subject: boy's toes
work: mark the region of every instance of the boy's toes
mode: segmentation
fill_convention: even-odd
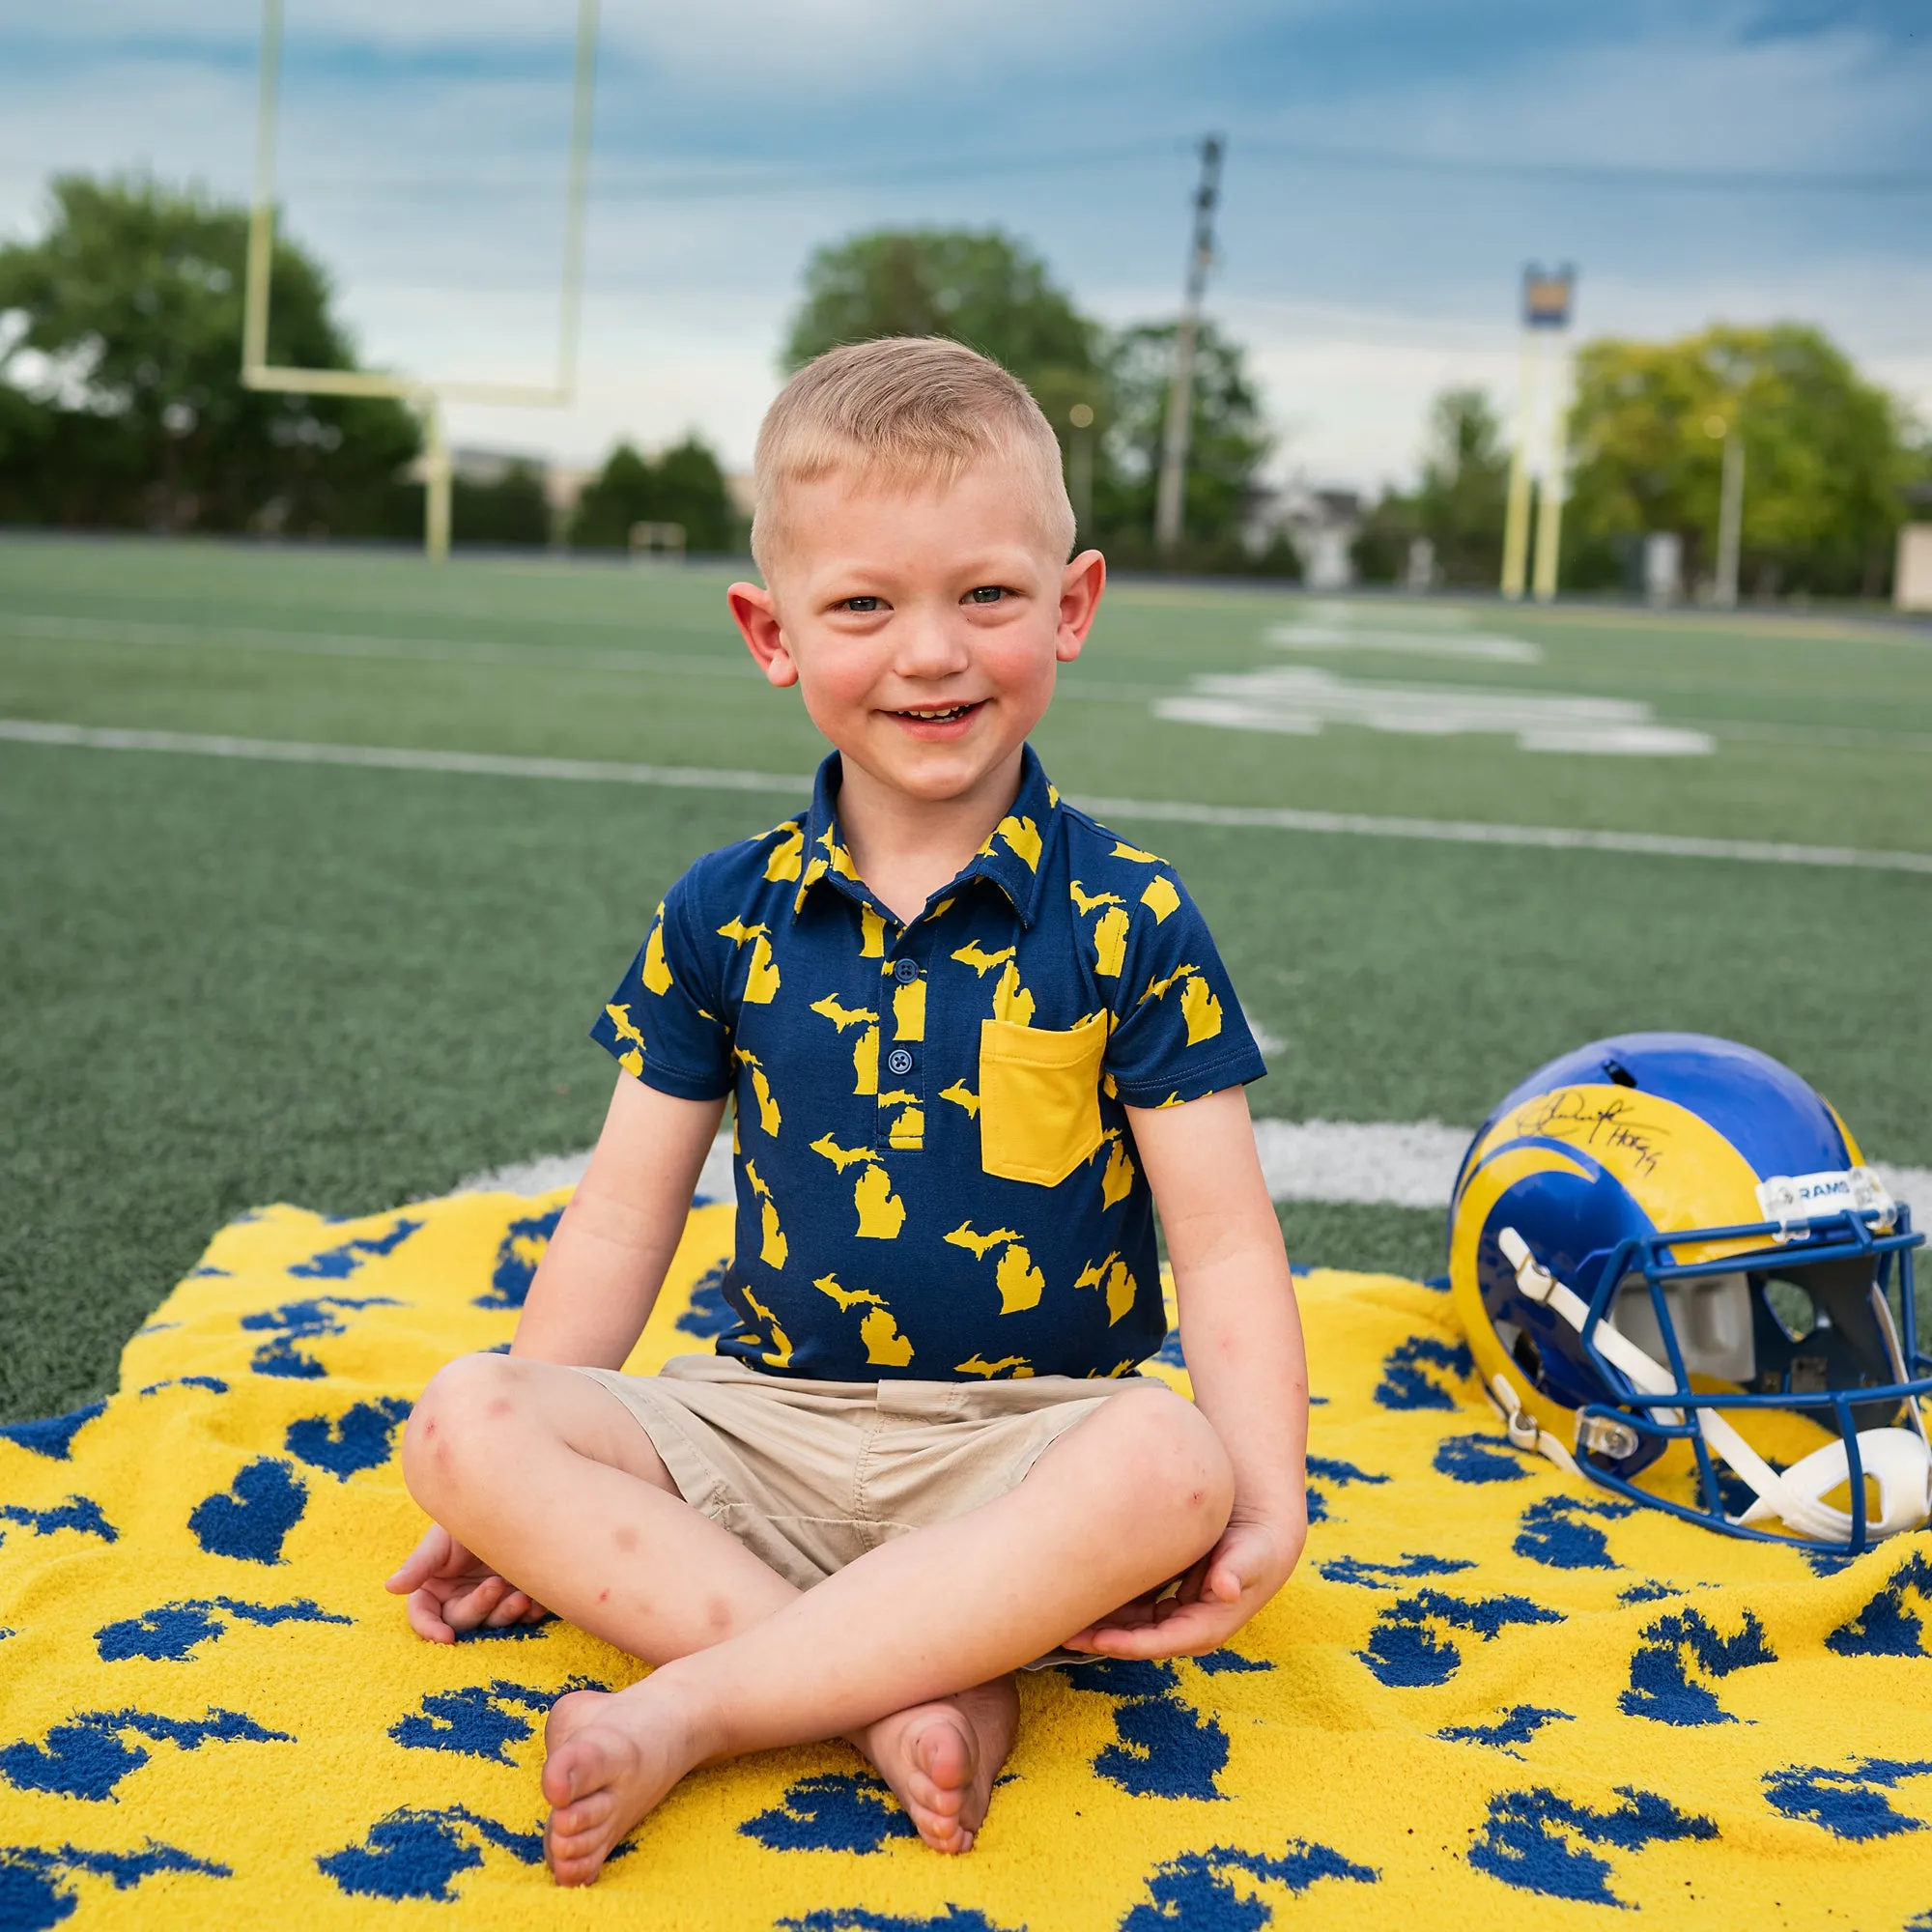
[[[937,1783],[915,1765],[909,1765],[896,1783],[897,1794],[909,1808],[938,1819],[958,1819],[963,1811],[963,1794],[959,1787]]]
[[[601,1871],[605,1859],[592,1840],[580,1840],[573,1843],[553,1844],[547,1848],[547,1860],[554,1879],[559,1886],[572,1887],[593,1883]],[[585,1848],[579,1852],[577,1844]]]
[[[913,1811],[912,1816],[922,1841],[928,1849],[950,1856],[963,1855],[972,1849],[975,1834],[961,1826],[956,1818],[948,1819],[933,1815],[923,1816]]]
[[[602,1731],[585,1731],[611,1700],[605,1693],[580,1692],[561,1698],[553,1707],[546,1724],[546,1762],[540,1783],[545,1800],[554,1808],[563,1806],[609,1782],[612,1768],[606,1760],[611,1753],[599,1747],[604,1740]]]
[[[976,1741],[962,1716],[951,1712],[936,1715],[910,1738],[912,1765],[932,1790],[935,1807],[955,1813],[977,1769]]]
[[[552,1812],[551,1825],[553,1835],[560,1837],[586,1837],[601,1831],[608,1825],[614,1810],[614,1801],[607,1791],[595,1791]]]
[[[864,1742],[868,1755],[901,1801],[922,1841],[933,1850],[953,1855],[969,1851],[984,1812],[980,1740],[971,1719],[951,1700],[894,1715],[869,1728]]]
[[[962,1818],[978,1768],[977,1741],[970,1726],[958,1711],[943,1706],[908,1736],[908,1761],[902,1795],[919,1834],[930,1848],[950,1855],[970,1851],[974,1835]]]
[[[615,1837],[612,1805],[593,1798],[553,1814],[545,1832],[545,1857],[554,1878],[561,1885],[581,1885],[594,1879],[609,1855]]]

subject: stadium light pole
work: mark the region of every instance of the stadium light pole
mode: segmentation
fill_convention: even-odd
[[[588,155],[593,104],[599,0],[578,0],[572,113],[555,378],[547,384],[409,378],[367,371],[303,368],[269,362],[269,330],[274,234],[274,163],[284,0],[263,0],[254,196],[250,218],[244,290],[242,376],[243,386],[254,390],[401,400],[415,408],[424,423],[425,554],[433,562],[446,558],[450,532],[451,466],[442,405],[453,400],[502,406],[564,407],[574,400],[577,377]]]
[[[1566,492],[1567,425],[1569,406],[1569,364],[1559,338],[1550,351],[1552,369],[1547,421],[1545,455],[1538,492],[1536,536],[1533,568],[1533,593],[1538,602],[1553,602],[1557,588],[1560,550],[1560,530]]]
[[[1520,601],[1525,588],[1530,509],[1530,472],[1529,440],[1538,368],[1537,338],[1526,327],[1522,331],[1517,412],[1509,476],[1500,589],[1504,599]]]
[[[1742,438],[1734,422],[1714,412],[1705,421],[1706,435],[1722,441],[1719,527],[1713,601],[1719,608],[1735,610],[1738,600],[1745,456]]]
[[[1565,418],[1565,373],[1560,351],[1545,354],[1544,337],[1554,333],[1559,339],[1569,323],[1577,271],[1568,264],[1550,272],[1534,264],[1526,266],[1522,279],[1522,335],[1519,399],[1507,501],[1500,588],[1502,596],[1516,602],[1523,596],[1530,558],[1530,504],[1533,471],[1539,469],[1534,589],[1539,601],[1549,601],[1555,595],[1559,551]],[[1537,397],[1544,363],[1553,361],[1551,405],[1540,465],[1533,457]]]
[[[1190,438],[1193,381],[1201,309],[1208,272],[1214,256],[1213,216],[1216,205],[1225,145],[1222,136],[1208,135],[1200,145],[1202,170],[1194,200],[1194,218],[1181,313],[1178,327],[1157,485],[1155,533],[1157,550],[1171,556],[1182,533],[1185,474]]]

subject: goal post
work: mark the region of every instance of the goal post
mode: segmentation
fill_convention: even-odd
[[[257,117],[255,185],[249,225],[244,291],[242,377],[244,387],[257,390],[404,400],[416,409],[425,422],[425,553],[433,561],[446,558],[449,539],[451,467],[442,411],[448,401],[551,408],[565,407],[575,399],[582,309],[584,224],[600,0],[578,0],[571,127],[554,380],[547,384],[395,376],[379,372],[304,368],[270,363],[268,350],[275,215],[274,173],[284,0],[263,0]]]

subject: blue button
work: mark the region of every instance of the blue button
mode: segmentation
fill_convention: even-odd
[[[919,967],[916,961],[909,957],[903,957],[896,961],[894,970],[895,977],[900,984],[910,983],[919,977]]]
[[[895,1076],[903,1077],[911,1072],[914,1065],[914,1056],[907,1048],[900,1046],[893,1048],[887,1058],[888,1068]]]

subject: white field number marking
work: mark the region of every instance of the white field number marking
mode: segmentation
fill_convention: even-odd
[[[1534,664],[1542,661],[1542,648],[1532,641],[1494,634],[1458,633],[1451,630],[1372,629],[1322,621],[1299,621],[1272,626],[1263,633],[1264,642],[1287,649],[1304,652],[1373,652],[1473,661]]]
[[[1582,754],[1701,756],[1715,750],[1715,739],[1705,731],[1657,724],[1649,704],[1634,699],[1552,695],[1471,687],[1350,681],[1319,667],[1282,666],[1240,674],[1195,675],[1188,695],[1155,699],[1152,712],[1163,720],[1227,728],[1315,736],[1328,724],[1348,724],[1386,733],[1435,737],[1474,734],[1513,735],[1524,752]]]

